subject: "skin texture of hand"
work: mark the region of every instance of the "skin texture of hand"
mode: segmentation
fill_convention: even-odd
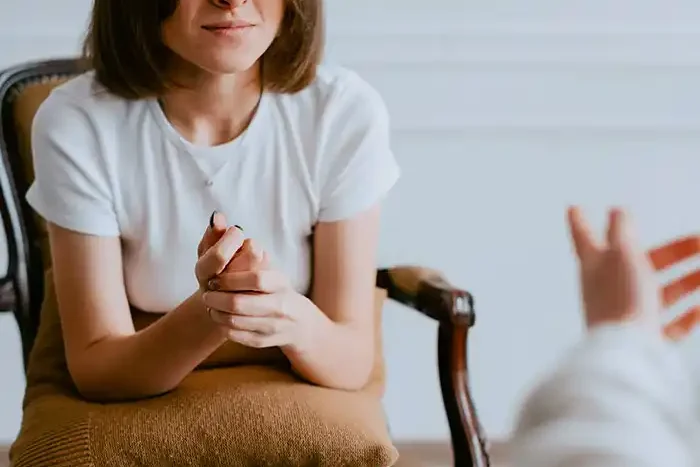
[[[213,321],[225,328],[229,339],[249,347],[260,348],[279,346],[299,348],[305,340],[303,334],[317,329],[313,322],[321,322],[325,316],[310,300],[293,290],[285,276],[270,267],[268,256],[253,239],[243,239],[241,227],[227,227],[226,220],[222,214],[215,213],[198,249],[199,258],[197,279],[204,287],[203,300]]]
[[[638,245],[627,215],[621,209],[612,209],[609,214],[607,233],[605,240],[596,238],[580,210],[576,208],[570,208],[568,214],[569,229],[578,259],[580,271],[580,284],[584,307],[586,323],[589,329],[599,325],[634,321],[657,331],[660,327],[660,296],[647,255]]]
[[[310,300],[293,289],[284,274],[270,267],[265,254],[252,240],[247,240],[223,273],[208,282],[208,290],[203,297],[204,303],[210,310],[210,315],[213,320],[228,329],[229,340],[254,348],[281,347],[302,348],[301,344],[310,340],[306,336],[318,329],[326,317]]]
[[[374,298],[376,254],[379,226],[380,208],[378,204],[348,219],[317,223],[313,240],[314,256],[313,267],[315,272],[309,298],[295,291],[285,276],[270,263],[265,252],[250,239],[244,240],[230,258],[228,244],[222,241],[229,231],[223,215],[215,214],[211,222],[211,232],[198,250],[203,264],[209,245],[217,245],[216,259],[229,259],[224,267],[212,260],[219,272],[212,277],[205,274],[198,275],[201,287],[199,295],[208,314],[207,321],[214,324],[226,338],[253,348],[279,347],[289,360],[295,373],[308,382],[326,387],[347,390],[356,390],[365,386],[371,374],[374,362]]]

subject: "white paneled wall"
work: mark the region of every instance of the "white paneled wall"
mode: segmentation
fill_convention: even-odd
[[[475,293],[479,315],[470,347],[472,386],[486,429],[494,436],[506,436],[523,394],[580,334],[574,268],[563,222],[566,203],[577,202],[586,206],[600,223],[604,207],[614,202],[631,208],[642,230],[641,238],[647,245],[700,229],[700,219],[693,201],[700,198],[700,74],[700,3],[693,0],[589,0],[585,1],[523,0],[355,1],[328,1],[329,37],[328,59],[356,69],[382,92],[393,118],[394,145],[404,176],[387,202],[381,250],[382,263],[420,263],[444,270],[453,281]],[[435,365],[435,325],[418,315],[391,304],[384,315],[389,378],[386,405],[394,436],[399,439],[439,439],[447,436]],[[43,1],[0,7],[0,62],[2,66],[29,59],[70,54],[76,51],[90,2],[86,0]],[[0,373],[9,373],[0,389],[0,440],[13,438],[19,422],[22,385],[16,332],[7,316],[0,320]]]

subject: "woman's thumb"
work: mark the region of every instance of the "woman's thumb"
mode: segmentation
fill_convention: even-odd
[[[198,247],[198,256],[201,256],[221,239],[227,229],[226,220],[225,216],[221,213],[214,211],[209,219],[209,223],[202,238]]]

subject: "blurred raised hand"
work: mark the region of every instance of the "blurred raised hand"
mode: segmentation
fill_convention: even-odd
[[[581,294],[583,301],[586,325],[590,328],[603,324],[635,321],[651,329],[660,329],[660,296],[658,288],[654,283],[653,268],[645,253],[638,244],[626,213],[619,209],[612,209],[609,214],[606,237],[601,238],[593,233],[579,208],[570,208],[568,214],[569,228],[579,264]]]
[[[618,209],[610,210],[606,238],[600,240],[591,230],[579,208],[570,208],[568,215],[569,227],[579,263],[581,292],[583,299],[586,324],[591,327],[601,324],[635,320],[655,330],[663,329],[663,333],[672,340],[678,340],[689,334],[700,321],[700,307],[696,306],[685,311],[662,327],[663,310],[670,307],[700,287],[700,270],[683,275],[662,286],[654,279],[654,270],[661,271],[700,253],[700,236],[684,237],[647,251],[643,250],[637,242],[633,228],[627,214]]]
[[[669,243],[653,249],[649,251],[648,255],[653,266],[658,271],[665,270],[700,253],[700,237],[696,235],[677,239]],[[661,289],[661,299],[664,307],[672,306],[682,299],[694,292],[700,287],[700,270],[696,270],[673,280]],[[700,321],[700,306],[692,306],[667,323],[664,327],[664,332],[667,337],[673,340],[679,340],[691,333]]]

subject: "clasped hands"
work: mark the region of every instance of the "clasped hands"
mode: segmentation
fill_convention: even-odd
[[[199,283],[202,299],[211,320],[223,329],[230,340],[252,348],[280,347],[284,349],[301,350],[313,334],[325,316],[308,298],[294,290],[283,273],[271,267],[267,253],[254,241],[246,238],[241,228],[237,226],[227,226],[223,215],[215,212],[198,248],[198,259],[195,272]]]

